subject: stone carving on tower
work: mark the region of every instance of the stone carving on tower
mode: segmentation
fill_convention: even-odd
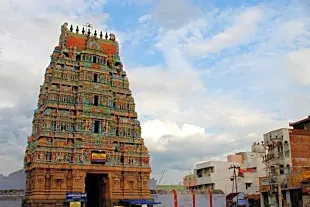
[[[83,28],[80,34],[78,26],[73,32],[73,27],[66,23],[61,26],[61,33],[58,44],[52,53],[50,63],[46,69],[44,81],[40,88],[37,107],[34,111],[32,126],[32,134],[29,136],[24,159],[24,167],[27,175],[25,203],[29,206],[53,206],[64,202],[64,196],[66,192],[85,192],[85,178],[87,173],[103,173],[107,175],[103,182],[107,187],[105,197],[109,199],[108,206],[119,199],[150,198],[148,183],[151,170],[149,163],[149,154],[141,134],[141,129],[135,109],[135,103],[130,90],[128,80],[119,56],[119,46],[114,34],[97,35],[97,31],[91,32],[89,28]],[[96,152],[103,153],[104,161],[99,164],[94,162]]]

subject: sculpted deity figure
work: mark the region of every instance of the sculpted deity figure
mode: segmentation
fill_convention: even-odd
[[[114,42],[114,45],[116,49],[116,56],[119,56],[119,44],[116,40],[116,38],[115,34],[111,33],[110,34],[109,36],[111,37],[108,39]]]
[[[68,24],[66,21],[61,27],[61,34],[67,35],[68,33],[68,29],[67,26],[68,28]]]
[[[105,132],[108,133],[109,133],[110,128],[109,123],[110,122],[106,122]]]
[[[61,27],[61,33],[59,41],[59,46],[64,47],[65,45],[65,41],[67,37],[68,33],[68,27],[67,29],[68,25],[68,24],[66,21]]]
[[[107,62],[109,67],[112,67],[113,63],[113,59],[111,53],[110,55],[109,53]]]
[[[39,154],[39,159],[40,161],[44,161],[44,154],[45,153],[41,152]]]
[[[106,121],[104,119],[101,123],[102,131],[105,131],[106,123]]]
[[[99,63],[102,64],[103,64],[103,62],[104,58],[101,56],[99,56]]]
[[[91,130],[92,126],[92,124],[91,120],[86,120],[85,127],[84,129],[87,130]]]

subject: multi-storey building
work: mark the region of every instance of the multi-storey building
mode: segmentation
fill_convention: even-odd
[[[194,171],[194,174],[186,175],[183,179],[183,183],[184,187],[186,187],[188,189],[195,188],[196,185],[197,187],[197,180],[196,171]]]
[[[263,158],[267,168],[270,172],[270,174],[278,174],[282,175],[292,173],[290,172],[306,171],[310,170],[310,155],[309,151],[310,143],[310,130],[309,126],[310,120],[310,116],[309,118],[293,123],[289,123],[294,129],[284,128],[278,129],[264,134],[264,142],[267,149],[267,155]]]
[[[250,193],[259,192],[259,177],[265,175],[265,167],[262,162],[265,154],[264,146],[258,143],[253,143],[251,152],[240,152],[233,155],[227,155],[227,161],[210,161],[202,163],[196,165],[196,185],[187,186],[188,188],[201,189],[207,189],[209,188],[221,190],[226,194],[231,193],[232,189],[233,170],[228,168],[233,165],[241,167],[237,172],[237,184],[239,192]],[[188,176],[184,176],[184,180],[188,180]],[[183,182],[189,185],[189,182]],[[194,179],[191,177],[192,181]]]
[[[300,173],[305,172],[310,170],[310,116],[305,119],[289,124],[292,128],[281,128],[264,134],[264,144],[267,150],[267,154],[264,158],[264,162],[268,171],[268,176],[266,177],[272,193],[269,197],[269,205],[277,205],[279,199],[278,195],[280,188],[286,201],[292,204],[291,201],[295,202],[289,198],[298,196],[298,192],[291,189],[297,190],[300,186],[291,186],[290,183],[294,183],[289,180],[296,174],[300,174],[299,178],[302,177]]]
[[[222,190],[225,194],[230,193],[232,189],[232,185],[231,178],[233,174],[232,170],[227,169],[232,165],[240,165],[241,163],[234,162],[220,161],[207,161],[209,162],[204,162],[196,165],[197,186],[195,187],[198,189],[206,189],[210,188],[213,189]]]
[[[293,129],[284,128],[275,130],[264,134],[264,142],[268,150],[267,156],[265,157],[265,161],[267,165],[272,169],[270,169],[273,173],[279,164],[279,173],[282,174],[293,172],[301,171],[310,170],[310,155],[309,151],[310,143],[310,115],[308,118],[289,124]]]
[[[25,203],[29,206],[64,206],[66,202],[76,195],[84,199],[87,195],[87,206],[115,206],[121,199],[151,198],[149,188],[149,178],[151,170],[149,163],[149,156],[148,151],[141,136],[141,128],[135,110],[135,103],[130,90],[128,81],[119,56],[119,47],[114,34],[103,34],[84,27],[80,30],[77,26],[75,30],[66,23],[61,27],[61,33],[58,46],[56,46],[52,54],[50,63],[46,70],[44,82],[40,89],[40,93],[37,108],[34,112],[31,135],[28,139],[28,143],[25,153],[24,167],[27,175],[26,184],[26,196]]]
[[[273,174],[277,174],[277,170],[279,167],[279,174],[291,173],[292,159],[291,160],[290,142],[290,129],[286,128],[282,128],[280,129],[274,130],[265,134],[264,135],[264,141],[265,145],[267,148],[267,153],[265,157],[264,156],[264,161],[266,164],[267,169]]]

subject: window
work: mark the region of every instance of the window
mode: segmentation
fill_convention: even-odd
[[[99,133],[100,123],[100,121],[94,121],[94,128],[93,132],[95,133]]]
[[[200,170],[197,170],[197,177],[203,177],[203,174],[202,169],[198,169]]]
[[[288,141],[285,141],[284,144],[284,151],[289,151],[289,145]]]
[[[52,121],[52,130],[55,131],[56,131],[56,121]]]
[[[286,167],[286,173],[291,173],[291,168],[289,164],[287,164]]]
[[[81,55],[77,55],[76,57],[76,61],[80,61],[81,59]]]
[[[282,142],[278,142],[278,152],[283,152],[283,143]]]
[[[95,95],[93,100],[93,104],[96,106],[100,105],[99,104],[99,96],[97,95]]]
[[[285,170],[284,165],[280,165],[279,168],[280,166],[280,173],[281,175],[284,174]]]
[[[250,188],[252,184],[253,183],[245,183],[246,189]]]
[[[47,152],[46,155],[46,161],[49,161],[47,162],[51,161],[51,152]]]
[[[68,161],[69,163],[73,163],[73,155],[74,154],[70,153],[68,155]]]
[[[73,88],[73,93],[79,92],[78,91],[78,87],[77,86],[73,86],[72,90]]]
[[[123,153],[120,158],[121,165],[122,164],[124,164],[124,159],[125,161]]]
[[[98,57],[94,56],[93,56],[92,60],[93,58],[93,63],[97,63],[97,58]]]
[[[109,106],[111,107],[115,107],[115,102],[112,100],[109,101]]]
[[[94,74],[93,82],[94,81],[96,83],[100,82],[99,81],[99,79],[98,74]]]

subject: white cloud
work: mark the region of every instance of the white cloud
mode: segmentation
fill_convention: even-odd
[[[191,1],[187,0],[179,0],[176,4],[175,0],[160,0],[156,3],[153,15],[158,21],[162,26],[169,28],[175,28],[175,29],[179,28],[188,23],[191,19],[196,17],[200,14],[200,10],[199,6],[195,5],[193,5]]]
[[[189,136],[202,135],[206,134],[205,133],[205,129],[203,127],[199,127],[194,125],[185,124],[181,127],[178,126],[175,122],[167,121],[163,121],[156,119],[158,120],[149,120],[142,124],[142,137],[143,137],[148,141],[156,142],[161,138],[165,136],[174,136],[180,138],[185,138]],[[158,145],[153,145],[149,144],[151,150],[154,149],[154,150],[158,149]]]
[[[144,23],[148,21],[152,18],[151,15],[145,15],[141,16],[138,20],[139,23]]]
[[[291,75],[294,79],[304,85],[310,85],[310,68],[309,63],[310,53],[310,49],[301,49],[303,50],[299,50],[289,53],[288,56],[288,68]]]
[[[223,49],[235,46],[246,43],[250,40],[252,36],[256,31],[257,26],[262,16],[261,12],[259,8],[250,8],[245,11],[237,17],[233,25],[222,32],[213,36],[210,40],[206,40],[193,42],[190,43],[184,48],[189,50],[189,54],[199,56],[206,56],[210,53],[219,51]]]
[[[238,7],[234,12],[219,11],[221,13],[228,14],[225,25],[213,33],[209,31],[212,27],[211,22],[225,21],[225,17],[218,15],[221,20],[200,18],[181,27],[167,26],[158,30],[155,47],[161,54],[165,62],[164,66],[128,68],[128,73],[137,103],[137,110],[140,116],[150,116],[153,121],[145,121],[143,128],[147,144],[151,150],[154,169],[154,175],[159,176],[161,170],[166,168],[177,169],[186,173],[189,165],[191,166],[198,161],[218,158],[223,159],[223,155],[245,149],[249,150],[250,144],[254,141],[261,141],[263,133],[281,127],[288,127],[288,113],[282,113],[288,110],[287,104],[291,101],[286,90],[283,86],[289,87],[291,83],[285,69],[285,57],[293,49],[303,43],[306,48],[304,35],[310,35],[306,19],[295,14],[290,16],[287,8],[280,10],[285,13],[279,13],[271,7],[267,9],[268,5],[259,6],[241,11]],[[187,56],[195,54],[201,60],[208,54],[207,65],[213,56],[214,68],[206,68],[210,69],[205,77],[210,81],[212,76],[225,86],[229,85],[231,89],[221,89],[217,92],[213,89],[208,88],[194,60]],[[186,124],[206,128],[205,134],[190,135],[185,138],[178,134],[181,129]],[[295,110],[290,115],[296,119],[304,115],[296,112],[296,108],[292,106]],[[165,180],[175,179],[172,172]],[[270,107],[275,107],[279,110],[273,113]],[[286,32],[291,26],[296,32],[290,31]],[[226,26],[234,18],[233,24]],[[243,94],[239,95],[246,90],[251,91]],[[252,101],[255,92],[257,97]],[[238,84],[243,88],[235,88]],[[193,50],[187,50],[191,45]],[[213,128],[218,132],[212,133]],[[216,150],[209,151],[204,148]],[[229,143],[229,148],[224,144]],[[239,47],[245,47],[242,51]],[[197,50],[196,46],[202,48]],[[243,73],[248,73],[242,77]],[[240,74],[240,79],[236,78]]]

